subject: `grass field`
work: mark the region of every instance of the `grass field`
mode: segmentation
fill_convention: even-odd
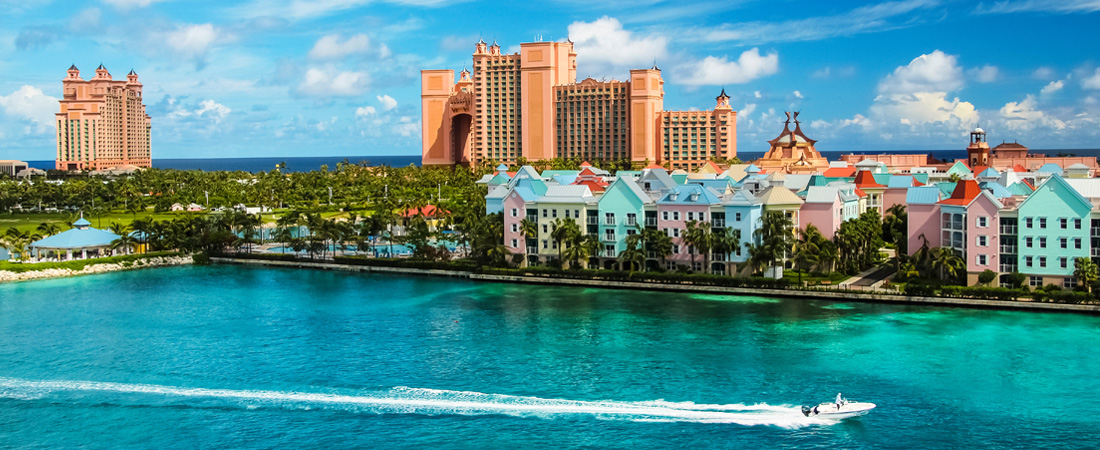
[[[69,230],[71,223],[77,218],[64,213],[19,213],[9,214],[0,214],[0,235],[10,227],[14,227],[22,231],[35,232],[40,223],[55,223],[62,231]],[[128,225],[136,219],[152,218],[159,221],[168,220],[194,215],[205,216],[207,212],[176,212],[154,213],[151,209],[136,215],[122,211],[116,211],[97,216],[84,215],[94,228],[107,229],[111,223],[120,223]],[[276,216],[288,211],[284,209],[262,214],[265,224],[273,224]],[[343,212],[322,212],[322,217],[326,219],[339,218],[348,218],[351,214]]]

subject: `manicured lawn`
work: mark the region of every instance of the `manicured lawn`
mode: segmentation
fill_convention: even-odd
[[[13,226],[22,231],[36,232],[38,225],[44,222],[56,224],[63,231],[70,229],[69,215],[62,213],[17,213],[13,214],[0,214],[0,233]],[[107,229],[113,221],[129,225],[135,219],[135,215],[125,212],[114,212],[96,216],[84,216],[91,223],[94,228]],[[184,212],[168,213],[153,213],[151,209],[144,213],[137,213],[136,218],[146,218],[151,217],[157,220],[169,220],[191,214],[205,214],[203,213],[188,213]]]

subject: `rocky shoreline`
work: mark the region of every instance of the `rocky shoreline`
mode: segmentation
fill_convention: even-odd
[[[191,255],[186,256],[176,256],[154,257],[119,263],[106,263],[89,265],[80,270],[52,268],[34,271],[22,272],[0,271],[0,283],[36,280],[42,279],[68,277],[137,269],[185,265],[194,263]]]

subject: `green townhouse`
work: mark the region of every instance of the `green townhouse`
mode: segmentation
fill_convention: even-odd
[[[647,210],[656,212],[655,201],[632,177],[619,177],[610,185],[598,201],[598,236],[603,248],[599,255],[605,268],[613,268],[619,253],[626,248],[625,241],[627,236],[638,232],[644,226]]]
[[[1002,271],[1012,269],[1028,276],[1028,284],[1032,287],[1054,284],[1069,288],[1076,284],[1074,277],[1074,259],[1080,257],[1090,257],[1090,238],[1092,203],[1083,196],[1060,176],[1055,174],[1049,178],[1015,208],[1014,218],[1011,210],[1003,211],[1000,222],[1001,243],[1017,242],[1011,249],[1017,252],[1015,267],[1002,267]],[[1002,250],[1002,262],[1012,258]]]

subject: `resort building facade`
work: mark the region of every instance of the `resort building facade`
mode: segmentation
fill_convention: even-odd
[[[79,69],[74,65],[69,68],[63,82],[63,96],[60,102],[60,112],[56,113],[57,150],[56,170],[102,170],[128,167],[151,168],[151,121],[142,102],[142,85],[138,80],[138,75],[132,69],[124,80],[115,80],[102,64],[96,69],[94,78],[87,80],[81,79]]]
[[[577,83],[576,55],[572,41],[522,43],[518,53],[502,54],[500,46],[479,41],[473,54],[473,71],[462,69],[456,82],[454,70],[421,70],[422,128],[422,164],[427,165],[477,165],[488,162],[515,164],[521,160],[536,161],[562,157],[604,161],[627,159],[639,163],[652,163],[674,169],[694,169],[713,159],[728,159],[736,156],[736,115],[724,90],[717,96],[714,109],[702,111],[664,111],[664,82],[659,67],[631,70],[627,81],[585,79]]]

